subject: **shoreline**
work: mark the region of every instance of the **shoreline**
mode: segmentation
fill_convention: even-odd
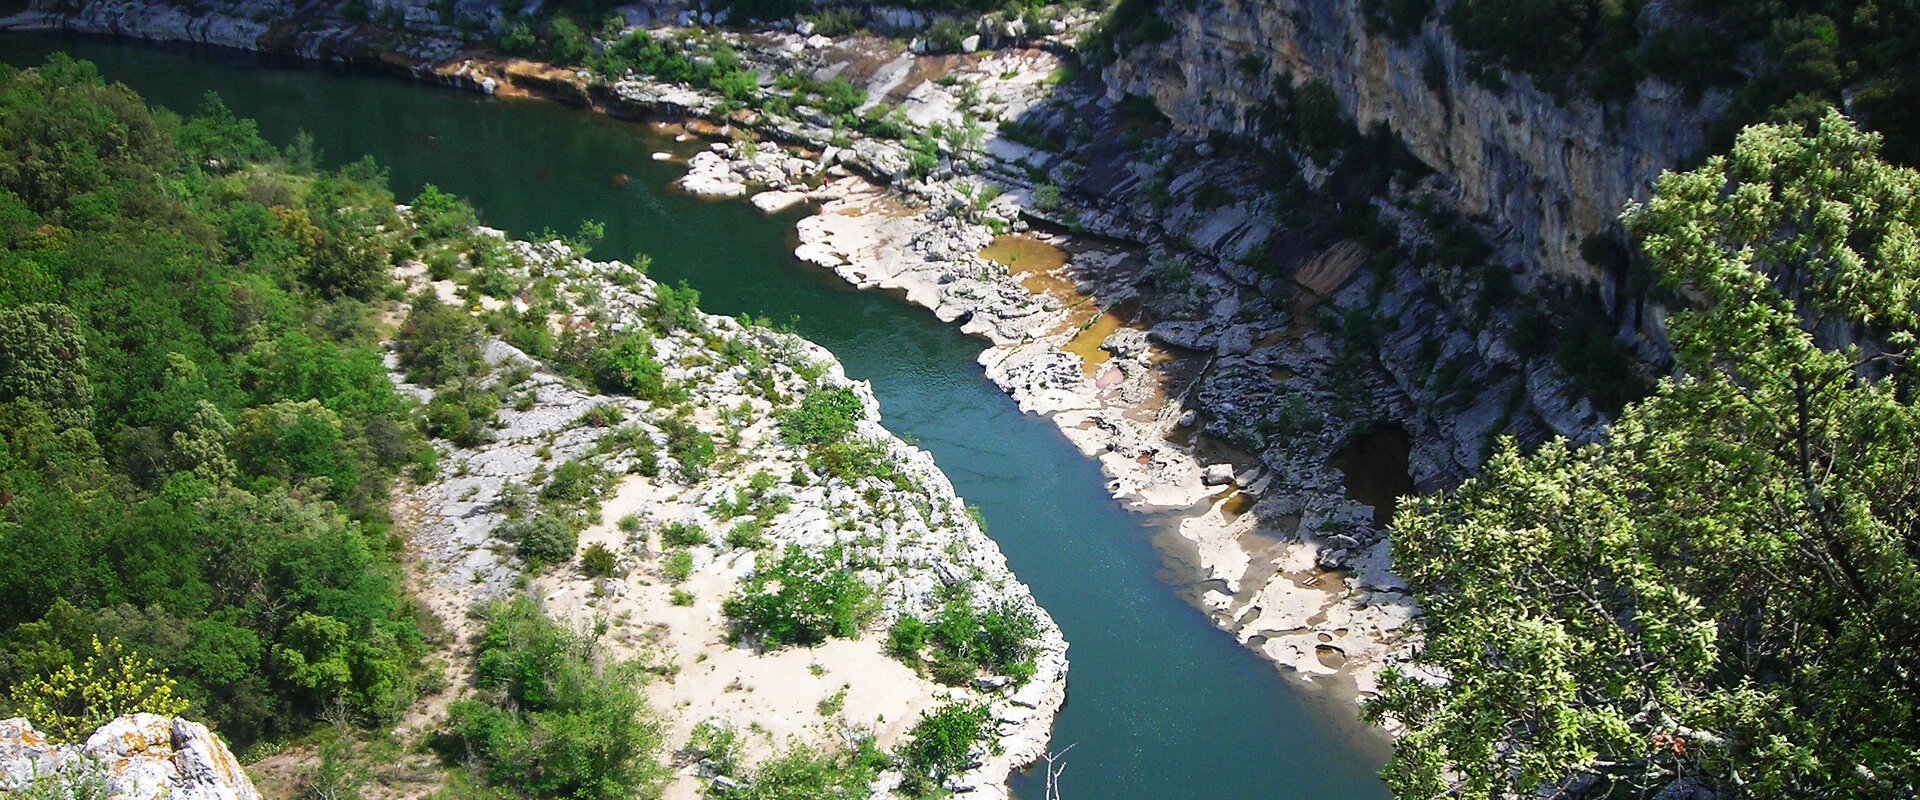
[[[1277,665],[1284,680],[1318,688],[1332,683],[1337,702],[1350,702],[1337,686],[1351,680],[1354,700],[1369,692],[1371,676],[1404,644],[1400,628],[1418,612],[1395,599],[1382,541],[1354,557],[1361,585],[1349,584],[1342,570],[1321,570],[1322,554],[1335,549],[1304,536],[1247,549],[1241,540],[1258,535],[1262,517],[1302,524],[1298,501],[1264,496],[1277,475],[1258,463],[1231,466],[1225,476],[1209,474],[1191,447],[1171,441],[1188,429],[1171,398],[1185,399],[1195,387],[1154,387],[1153,358],[1193,359],[1200,348],[1170,347],[1137,328],[1120,327],[1135,370],[1121,369],[1120,383],[1102,387],[1098,376],[1085,376],[1080,357],[1064,350],[1081,332],[1060,329],[1072,316],[1064,306],[1007,275],[973,285],[985,302],[952,302],[950,275],[911,276],[902,256],[854,245],[834,248],[834,234],[858,238],[874,232],[831,226],[810,238],[808,222],[843,217],[861,201],[847,196],[864,193],[897,200],[916,196],[896,186],[878,186],[875,162],[881,154],[839,162],[861,171],[864,190],[849,185],[842,196],[813,198],[822,208],[800,221],[801,259],[828,267],[859,289],[887,289],[951,322],[966,317],[959,329],[989,342],[979,359],[988,376],[1028,412],[1046,416],[1085,455],[1098,461],[1110,479],[1109,492],[1133,512],[1180,514],[1169,535],[1191,549],[1193,580],[1172,580],[1169,587],[1250,648]],[[660,85],[647,102],[604,103],[583,86],[555,93],[546,79],[513,74],[514,60],[491,62],[455,58],[424,70],[383,59],[372,61],[294,55],[206,40],[140,36],[123,31],[95,31],[98,35],[235,48],[271,57],[330,63],[490,94],[548,99],[624,119],[698,119],[699,93]],[[1016,222],[1034,214],[1032,191],[1011,180]],[[1319,516],[1346,522],[1365,511],[1349,502],[1335,502]],[[759,133],[791,143],[807,131],[761,127]],[[1236,497],[1259,497],[1252,506],[1229,518],[1225,506]],[[1300,582],[1330,579],[1343,587],[1339,595]],[[1246,579],[1276,565],[1284,581]],[[1102,255],[1114,268],[1139,250]],[[1338,481],[1315,479],[1305,492],[1321,492]],[[952,251],[964,264],[978,249]],[[839,249],[842,264],[820,264]],[[1338,651],[1338,664],[1329,667],[1328,649]],[[1077,245],[1082,240],[1048,234]],[[1166,560],[1171,548],[1156,546]]]
[[[477,634],[470,609],[523,590],[564,625],[604,631],[604,643],[621,659],[639,659],[658,675],[644,687],[672,753],[680,752],[699,726],[718,720],[737,731],[743,764],[753,765],[799,746],[830,752],[865,730],[884,748],[901,743],[921,714],[949,702],[988,703],[994,748],[982,748],[976,765],[957,779],[986,800],[1006,800],[1010,773],[1045,757],[1053,719],[1065,702],[1068,644],[1049,614],[1010,570],[999,547],[966,513],[952,486],[925,452],[898,439],[879,424],[878,405],[865,383],[848,379],[834,354],[804,339],[702,313],[700,328],[650,338],[668,367],[664,377],[691,392],[691,425],[737,435],[705,479],[670,478],[671,450],[652,474],[618,440],[621,431],[637,431],[650,453],[664,441],[661,410],[643,399],[587,392],[504,342],[491,341],[486,354],[495,374],[528,402],[501,409],[495,440],[465,448],[441,442],[442,475],[395,498],[410,537],[414,591],[448,626],[457,648]],[[816,646],[761,649],[733,642],[722,604],[746,578],[788,547],[816,555],[842,547],[862,563],[856,574],[873,589],[877,617],[852,638],[830,638]],[[1034,676],[1023,684],[990,675],[952,687],[886,653],[888,623],[903,616],[927,616],[945,591],[1013,603],[1035,619]],[[853,434],[877,444],[902,479],[846,478],[814,471],[799,447],[780,439],[777,395],[765,395],[737,368],[698,362],[714,348],[705,336],[761,351],[780,396],[799,395],[819,371],[819,388],[849,389],[861,404]],[[568,563],[523,574],[495,533],[551,471],[576,461],[608,477],[596,496],[598,521],[579,532],[579,550],[601,545],[616,559],[612,574],[596,577]],[[558,277],[560,297],[597,298],[552,322],[572,325],[600,313],[615,330],[636,325],[659,296],[656,284],[623,264],[580,258],[562,244],[505,240],[531,273]],[[697,800],[705,782],[721,780],[698,761],[677,762],[665,798]],[[741,518],[749,491],[773,500],[751,512],[761,545],[723,544],[719,535]],[[417,262],[395,272],[410,287],[452,294],[451,282],[428,280]],[[676,524],[706,532],[699,545],[674,544],[665,531]],[[433,392],[393,373],[402,391],[425,399]],[[627,421],[626,427],[587,421],[611,413]],[[430,724],[431,707],[410,716],[412,727]],[[456,650],[453,673],[465,671]]]

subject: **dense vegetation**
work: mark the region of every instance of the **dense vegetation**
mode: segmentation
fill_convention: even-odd
[[[520,597],[498,602],[487,613],[487,632],[478,644],[475,681],[481,697],[456,701],[449,707],[447,728],[437,745],[450,762],[465,765],[474,783],[458,796],[561,798],[576,800],[619,800],[655,796],[669,771],[661,761],[662,734],[638,689],[644,674],[637,664],[610,660],[595,637],[564,628],[547,617],[530,599]]]
[[[1033,640],[1038,636],[1037,622],[1029,609],[1012,601],[996,600],[983,609],[974,607],[968,585],[957,584],[946,591],[941,606],[930,621],[902,615],[889,630],[888,650],[891,654],[918,668],[924,661],[935,678],[951,685],[969,685],[982,670],[1024,684],[1035,672]]]
[[[1911,797],[1920,781],[1920,629],[1920,481],[1920,420],[1911,355],[1920,318],[1920,174],[1878,160],[1878,139],[1831,112],[1815,126],[1763,125],[1745,130],[1730,154],[1659,182],[1655,198],[1625,215],[1644,257],[1667,286],[1695,302],[1669,324],[1680,373],[1621,416],[1602,444],[1578,448],[1555,442],[1528,456],[1507,445],[1477,477],[1449,496],[1421,500],[1395,522],[1395,561],[1427,612],[1426,641],[1414,672],[1391,676],[1371,712],[1408,726],[1387,775],[1400,797],[1532,795],[1542,784],[1600,796],[1643,796],[1684,777],[1727,797]]]
[[[332,173],[270,147],[211,96],[191,119],[151,109],[125,87],[105,84],[90,65],[56,56],[38,70],[0,70],[0,553],[0,681],[14,686],[87,664],[96,636],[170,672],[192,711],[241,745],[299,730],[325,709],[365,722],[391,721],[412,702],[423,645],[417,610],[400,590],[385,513],[387,485],[424,447],[408,404],[391,388],[377,348],[369,303],[386,284],[395,215],[380,172],[363,162]]]

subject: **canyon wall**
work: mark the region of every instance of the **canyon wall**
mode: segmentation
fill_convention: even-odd
[[[1524,76],[1501,72],[1506,87],[1494,90],[1469,78],[1470,55],[1434,17],[1417,34],[1400,40],[1367,31],[1359,4],[1350,0],[1195,0],[1188,9],[1165,3],[1159,12],[1175,32],[1168,39],[1123,53],[1103,74],[1110,94],[1147,95],[1184,132],[1260,135],[1258,119],[1271,107],[1278,82],[1325,81],[1345,111],[1362,131],[1384,121],[1416,156],[1448,179],[1461,212],[1482,217],[1509,258],[1545,276],[1607,283],[1601,270],[1580,255],[1585,237],[1614,227],[1623,204],[1648,195],[1654,178],[1703,149],[1705,124],[1725,107],[1725,97],[1711,94],[1696,107],[1679,90],[1652,78],[1643,81],[1631,101],[1607,106],[1579,96],[1562,103]]]

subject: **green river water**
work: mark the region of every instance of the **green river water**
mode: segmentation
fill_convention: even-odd
[[[1104,492],[1102,474],[1046,421],[1026,414],[984,378],[974,359],[985,345],[892,296],[861,292],[791,257],[793,213],[769,219],[744,202],[704,202],[666,190],[681,168],[649,159],[672,143],[641,126],[534,101],[506,101],[326,68],[264,64],[255,57],[73,39],[0,35],[0,62],[30,67],[57,49],[94,61],[108,79],[125,82],[155,103],[189,113],[206,90],[217,90],[237,113],[257,119],[267,139],[284,144],[306,129],[331,164],[371,155],[390,170],[396,197],[409,198],[428,181],[473,200],[486,222],[520,236],[547,227],[568,232],[589,217],[607,225],[599,257],[651,254],[655,278],[693,284],[707,312],[797,319],[798,332],[834,351],[852,377],[871,381],[888,428],[930,450],[966,500],[978,505],[1014,570],[1058,621],[1070,643],[1069,699],[1055,727],[1054,750],[1073,745],[1060,786],[1067,800],[1237,800],[1241,798],[1382,798],[1388,795],[1376,775],[1386,746],[1339,705],[1305,695],[1175,596],[1155,575],[1162,563],[1152,543],[1163,521],[1127,512]],[[1015,793],[1026,800],[1041,800],[1039,769],[1015,778]],[[616,188],[615,174],[632,176]]]

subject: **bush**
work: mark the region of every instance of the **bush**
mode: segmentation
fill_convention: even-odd
[[[923,712],[921,719],[910,732],[910,741],[900,749],[899,759],[906,778],[903,787],[911,796],[924,796],[934,791],[949,777],[962,773],[972,761],[972,752],[975,746],[984,742],[992,744],[990,709],[983,703],[965,704],[951,703],[931,712]]]
[[[68,664],[47,677],[11,686],[7,702],[11,713],[23,717],[55,743],[80,743],[98,727],[120,716],[142,712],[174,717],[185,712],[189,702],[174,694],[175,682],[150,659],[142,659],[126,652],[117,639],[109,639],[104,645],[95,635],[91,654],[76,666]]]
[[[541,490],[541,499],[554,502],[579,504],[593,497],[603,480],[603,473],[587,463],[575,460],[564,463],[555,469],[545,486]]]
[[[499,400],[493,393],[471,389],[464,385],[444,387],[434,395],[426,410],[426,428],[431,436],[446,439],[461,447],[474,447],[492,440],[491,423],[498,410]]]
[[[496,531],[496,537],[514,544],[516,553],[534,569],[550,564],[565,562],[573,557],[578,543],[578,532],[571,524],[551,514],[541,513],[528,518],[504,522]]]
[[[606,659],[594,638],[563,628],[547,617],[526,597],[499,602],[490,610],[486,634],[479,644],[475,681],[480,698],[455,701],[449,708],[447,725],[434,744],[449,764],[463,765],[485,784],[505,788],[522,797],[579,800],[624,800],[653,793],[670,772],[660,759],[662,734],[638,689],[642,672],[633,664]]]
[[[925,622],[914,616],[901,616],[890,629],[887,646],[890,655],[917,665],[920,659],[920,655],[928,640],[928,628]]]
[[[426,240],[443,241],[464,238],[480,224],[473,207],[464,199],[442,191],[430,183],[425,185],[411,203],[409,210],[416,229]]]
[[[549,60],[556,64],[565,65],[573,65],[583,63],[592,53],[592,49],[584,34],[576,23],[565,17],[554,17],[548,26],[547,52]]]
[[[602,543],[595,543],[587,548],[581,555],[580,559],[582,570],[588,575],[594,577],[612,577],[618,570],[618,561],[616,555]]]
[[[823,447],[841,441],[851,434],[865,414],[865,408],[857,394],[851,388],[838,387],[829,389],[817,389],[806,394],[799,406],[779,413],[778,422],[783,437],[791,443],[805,447]]]
[[[708,469],[715,457],[715,447],[712,437],[699,429],[689,420],[677,416],[666,419],[661,426],[666,435],[669,454],[679,463],[679,473],[682,480],[696,482],[705,478]]]
[[[889,653],[915,666],[920,666],[922,651],[931,645],[932,671],[942,682],[959,685],[969,682],[982,670],[1012,678],[1017,683],[1024,683],[1034,675],[1034,641],[1039,634],[1037,621],[1029,607],[1010,601],[997,601],[983,611],[972,606],[965,591],[960,589],[950,595],[930,623],[910,616],[902,616],[890,630],[888,645]]]
[[[433,388],[454,379],[479,377],[487,372],[482,357],[483,335],[478,323],[463,309],[442,302],[434,290],[426,289],[412,298],[412,309],[401,327],[396,340],[396,352],[409,381]]]
[[[671,395],[666,389],[662,365],[655,359],[650,341],[640,332],[606,334],[599,340],[600,346],[593,351],[591,368],[595,383],[603,391],[625,393],[648,401],[663,401]]]
[[[676,521],[663,526],[661,530],[662,540],[666,545],[674,547],[688,547],[708,544],[709,540],[706,534],[699,525]]]
[[[700,294],[683,280],[678,283],[677,288],[660,284],[655,287],[657,301],[652,310],[654,321],[664,332],[677,331],[703,331],[703,318],[697,307]]]
[[[672,583],[679,583],[690,577],[692,570],[692,557],[690,552],[686,550],[678,550],[668,555],[662,567],[662,576]]]
[[[844,551],[837,546],[818,556],[791,546],[777,563],[756,570],[723,605],[723,612],[730,618],[732,638],[757,637],[764,648],[777,648],[789,644],[815,645],[830,637],[853,638],[872,615],[872,590],[851,571]]]
[[[752,519],[737,524],[728,531],[725,537],[725,542],[728,547],[739,549],[761,549],[769,546],[770,542],[765,536],[760,524]]]

